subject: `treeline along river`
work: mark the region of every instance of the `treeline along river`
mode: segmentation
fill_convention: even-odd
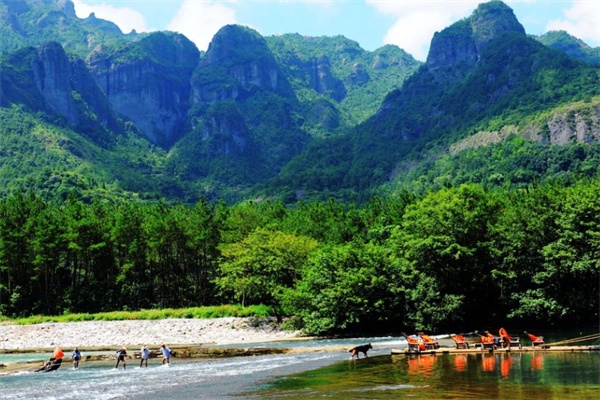
[[[267,305],[277,316],[294,316],[291,322],[311,335],[392,327],[437,331],[448,329],[469,331],[495,323],[522,323],[551,326],[597,323],[599,310],[600,234],[600,180],[588,180],[569,186],[556,185],[489,191],[475,184],[446,188],[420,196],[408,194],[374,199],[359,207],[334,201],[301,203],[292,208],[278,201],[251,202],[230,206],[201,201],[194,205],[176,205],[117,202],[86,202],[69,196],[63,203],[51,203],[35,195],[16,195],[0,200],[0,315],[20,316],[206,306],[222,304]]]

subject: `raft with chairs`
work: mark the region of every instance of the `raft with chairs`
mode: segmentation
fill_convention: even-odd
[[[577,345],[577,343],[593,341],[600,341],[600,333],[592,334],[546,344],[544,337],[524,332],[531,343],[522,343],[520,338],[509,335],[505,328],[500,328],[498,337],[485,330],[483,334],[475,330],[476,338],[467,338],[463,335],[451,334],[450,337],[454,343],[454,347],[441,347],[435,339],[435,346],[431,343],[425,344],[422,334],[410,336],[404,333],[403,334],[407,342],[407,347],[402,349],[391,349],[391,355],[406,354],[463,354],[489,352],[505,352],[518,353],[542,351],[547,352],[569,352],[600,351],[600,345]],[[433,340],[429,336],[425,335],[428,339]]]

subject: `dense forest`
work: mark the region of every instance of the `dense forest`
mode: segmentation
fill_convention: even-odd
[[[600,256],[600,180],[590,179],[568,186],[555,183],[521,189],[487,190],[476,184],[448,187],[420,196],[406,194],[385,198],[374,198],[358,208],[333,201],[302,203],[291,209],[280,202],[248,202],[230,206],[199,201],[194,206],[102,201],[84,202],[71,195],[65,202],[49,202],[33,194],[17,193],[0,201],[0,314],[10,316],[196,306],[232,303],[268,305],[278,317],[291,317],[287,322],[310,333],[319,334],[372,329],[398,331],[406,327],[421,329],[467,329],[498,321],[544,325],[589,324],[598,322]]]

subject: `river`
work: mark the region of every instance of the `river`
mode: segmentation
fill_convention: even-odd
[[[319,398],[348,399],[394,399],[399,398],[422,399],[596,399],[600,398],[600,352],[565,353],[483,354],[427,356],[390,356],[390,349],[405,347],[404,339],[395,337],[380,338],[359,338],[342,340],[278,343],[281,347],[302,346],[327,346],[372,343],[375,348],[369,352],[369,358],[351,359],[346,351],[333,351],[203,360],[173,360],[170,367],[161,366],[159,360],[151,360],[149,368],[139,368],[139,363],[131,359],[126,370],[114,368],[114,363],[105,362],[83,363],[79,370],[72,370],[67,363],[57,371],[49,373],[27,373],[0,377],[0,399],[179,399],[315,399]],[[19,355],[5,356],[14,359]]]

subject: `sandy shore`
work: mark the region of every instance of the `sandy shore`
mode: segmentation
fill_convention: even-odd
[[[131,320],[127,321],[93,321],[66,323],[47,323],[31,325],[18,325],[0,324],[0,350],[21,350],[60,347],[70,349],[76,346],[81,348],[116,347],[124,346],[136,348],[143,344],[150,346],[157,346],[164,342],[169,345],[188,344],[214,344],[251,343],[299,338],[299,332],[283,331],[273,319],[241,318],[227,317],[229,318],[203,319]]]

